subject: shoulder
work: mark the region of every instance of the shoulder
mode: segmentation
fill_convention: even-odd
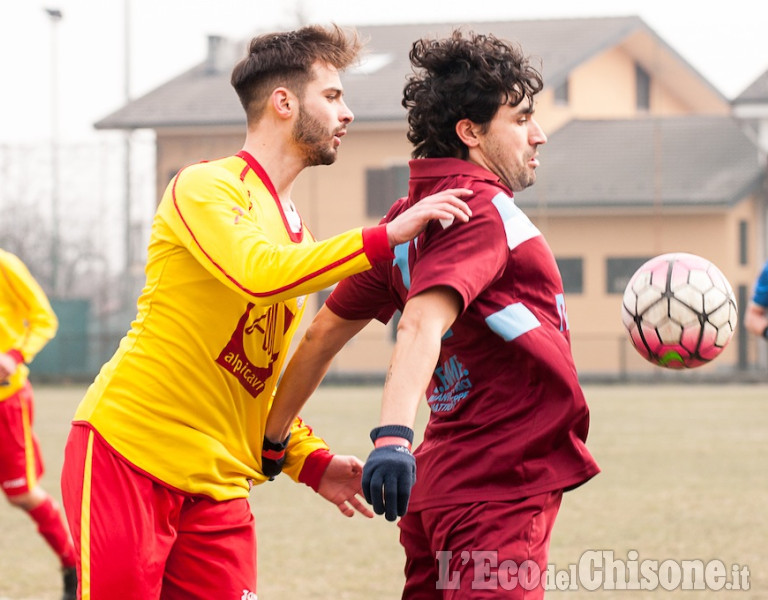
[[[203,184],[214,183],[217,181],[223,181],[236,182],[241,180],[237,171],[237,165],[229,159],[220,159],[213,161],[207,161],[191,164],[184,167],[178,172],[175,178],[178,184],[188,185],[193,184],[198,185]]]
[[[12,253],[0,249],[0,267],[12,272],[21,273],[25,273],[28,271],[22,260]]]
[[[196,163],[182,168],[173,179],[170,186],[172,199],[176,202],[202,202],[229,197],[233,199],[246,198],[248,194],[245,183],[241,179],[238,171],[242,169],[242,162],[238,161],[239,165],[228,159],[221,159],[216,161]]]

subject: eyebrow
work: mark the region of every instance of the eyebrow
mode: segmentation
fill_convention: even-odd
[[[516,105],[512,105],[511,103],[508,103],[508,106],[514,110],[516,114],[531,115],[535,114],[535,105],[532,101],[528,100],[528,103],[523,109],[522,105],[525,100],[522,101],[522,102]]]

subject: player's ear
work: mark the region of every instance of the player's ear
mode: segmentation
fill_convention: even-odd
[[[475,148],[479,143],[478,132],[479,134],[479,126],[469,119],[465,118],[460,120],[456,123],[455,130],[458,137],[468,148]]]
[[[286,119],[292,116],[298,105],[297,98],[286,87],[277,87],[272,93],[270,98],[272,106],[278,116]]]

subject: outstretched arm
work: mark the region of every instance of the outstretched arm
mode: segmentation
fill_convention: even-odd
[[[438,361],[442,336],[446,333],[460,312],[462,305],[462,301],[458,293],[451,289],[436,286],[408,300],[398,325],[397,339],[389,367],[382,397],[380,425],[398,424],[412,428],[414,423],[419,402],[423,399],[425,391]]]
[[[322,380],[335,356],[343,346],[367,324],[369,320],[346,320],[336,315],[324,305],[312,321],[285,370],[280,382],[266,423],[265,436],[268,440],[275,441],[283,440],[288,436],[292,424],[308,399]]]
[[[389,223],[370,227],[359,227],[311,244],[285,244],[276,240],[258,206],[254,207],[241,181],[231,173],[221,170],[213,172],[202,165],[194,165],[181,171],[167,190],[158,209],[158,219],[211,275],[232,290],[261,306],[319,291],[351,275],[368,270],[374,263],[393,259],[392,248],[417,235],[434,219],[466,221],[471,210],[461,198],[472,193],[468,189],[444,190],[420,201]]]
[[[382,398],[380,426],[374,429],[371,435],[375,448],[369,456],[364,468],[362,485],[364,494],[377,514],[385,514],[387,520],[393,521],[406,512],[411,488],[415,480],[415,462],[410,452],[416,412],[439,358],[441,339],[462,310],[462,299],[456,291],[445,287],[434,287],[408,300],[398,325],[397,340],[388,371]]]

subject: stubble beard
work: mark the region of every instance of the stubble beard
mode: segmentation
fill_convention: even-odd
[[[337,157],[337,152],[328,139],[332,137],[321,122],[300,108],[298,117],[293,129],[293,141],[300,147],[304,157],[305,166],[329,165],[334,163]]]
[[[536,180],[536,175],[535,171],[525,166],[500,177],[500,178],[505,185],[514,192],[519,192],[533,185]]]

